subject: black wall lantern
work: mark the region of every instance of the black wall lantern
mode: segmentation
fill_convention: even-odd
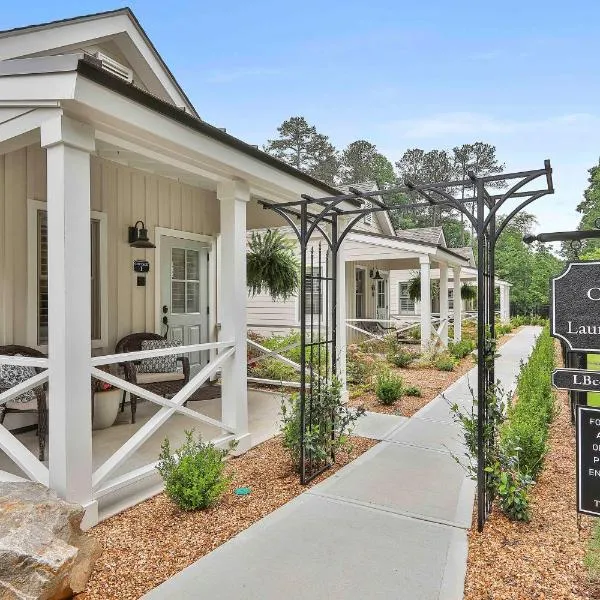
[[[380,274],[379,270],[377,268],[374,273],[373,270],[370,271],[370,275],[371,279],[376,280],[382,280],[383,278]]]
[[[149,240],[148,231],[145,227],[144,221],[137,221],[134,226],[128,228],[129,235],[128,240],[131,247],[140,248],[153,248],[157,247]],[[138,225],[140,226],[138,229]]]

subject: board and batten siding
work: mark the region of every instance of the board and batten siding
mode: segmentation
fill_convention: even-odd
[[[131,248],[127,241],[128,227],[139,220],[144,221],[153,242],[155,234],[154,227],[162,227],[200,234],[217,236],[219,229],[220,212],[215,193],[96,157],[91,158],[91,210],[105,213],[107,218],[108,308],[108,345],[100,351],[112,352],[118,339],[132,332],[155,331],[155,285],[156,251]],[[46,167],[45,150],[32,146],[0,157],[0,344],[27,344],[27,200],[46,201]],[[137,287],[132,260],[146,258],[151,264],[145,287]]]

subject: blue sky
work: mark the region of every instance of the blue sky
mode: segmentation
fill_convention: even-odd
[[[129,4],[204,119],[251,143],[260,144],[276,134],[276,127],[288,116],[303,115],[339,147],[359,138],[369,139],[395,163],[406,148],[447,148],[474,140],[496,144],[499,158],[512,170],[539,168],[548,157],[553,163],[556,194],[534,204],[541,231],[574,228],[579,220],[575,208],[586,185],[587,171],[600,157],[600,80],[598,74],[600,3],[595,0],[527,0],[490,3],[440,0],[305,1],[301,3],[261,0],[230,0],[222,2],[131,0]],[[120,7],[112,1],[30,0],[26,3],[2,3],[0,29]]]

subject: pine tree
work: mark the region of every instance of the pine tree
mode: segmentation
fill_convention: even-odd
[[[328,183],[334,183],[339,169],[339,161],[338,152],[325,135],[318,133],[315,126],[309,125],[304,117],[296,116],[284,121],[278,128],[279,137],[268,141],[263,149],[268,153],[298,169]]]

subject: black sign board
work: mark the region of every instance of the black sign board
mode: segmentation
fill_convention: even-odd
[[[590,261],[588,262],[570,262],[563,273],[552,280],[551,291],[551,334],[555,337],[562,339],[570,351],[588,351],[592,352],[600,350],[600,261]]]
[[[595,408],[579,405],[577,409],[577,508],[578,512],[600,517],[600,408]]]
[[[568,390],[590,392],[600,392],[600,372],[581,369],[556,369],[552,374],[552,382],[555,388]]]

